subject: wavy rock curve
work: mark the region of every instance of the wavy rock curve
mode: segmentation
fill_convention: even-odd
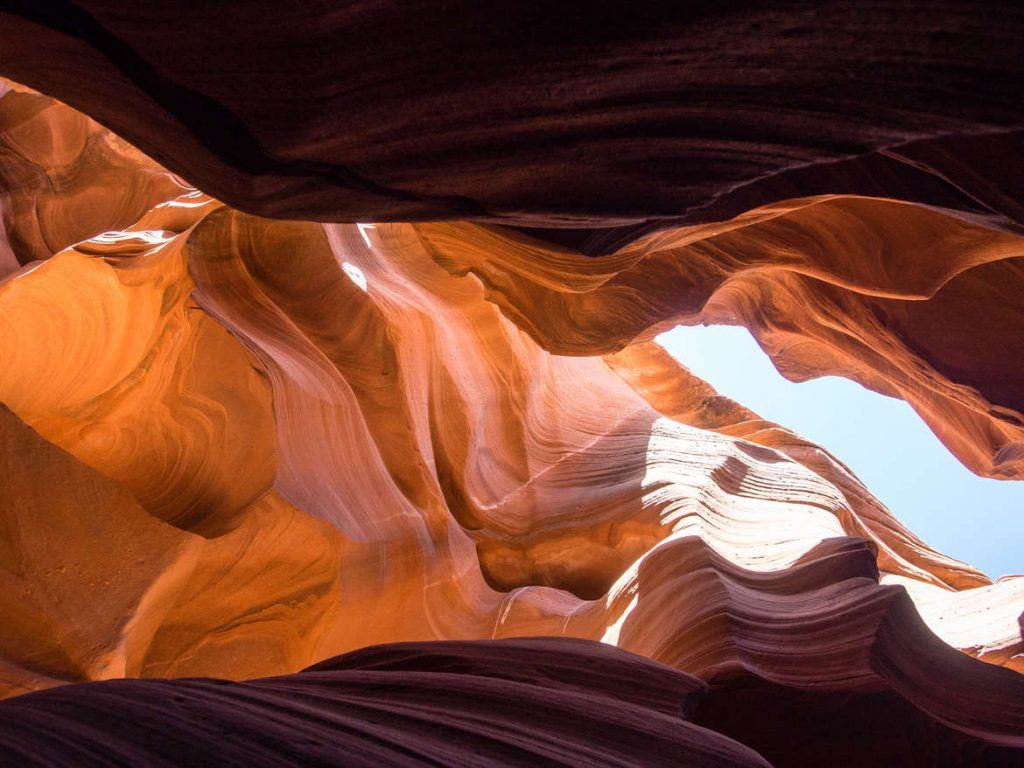
[[[696,678],[606,646],[557,638],[494,642],[412,644],[377,647],[324,662],[295,675],[236,683],[221,680],[119,681],[71,686],[0,702],[0,736],[9,758],[27,766],[134,764],[256,766],[307,765],[396,766],[457,765],[652,765],[764,767],[769,764],[748,747],[687,721],[686,715],[706,687]],[[481,712],[504,712],[500,727],[480,716]],[[48,733],[56,725],[63,737],[52,739]]]
[[[494,748],[491,763],[530,751],[464,720],[475,705],[507,729],[525,728],[547,758],[618,760],[624,746],[752,765],[834,764],[1011,765],[1024,747],[1020,579],[990,580],[917,539],[828,451],[720,396],[649,340],[676,322],[744,323],[791,379],[837,373],[909,402],[955,454],[976,473],[1020,480],[1024,459],[1024,388],[1010,361],[1022,358],[1023,243],[1012,169],[995,165],[1020,137],[1012,88],[960,95],[961,114],[935,115],[939,99],[922,87],[923,70],[905,66],[873,130],[854,131],[848,119],[820,137],[786,110],[771,113],[775,144],[744,141],[743,111],[763,104],[711,81],[733,113],[718,127],[737,163],[722,164],[723,145],[682,143],[695,166],[683,174],[670,162],[644,195],[625,182],[655,149],[604,143],[643,114],[608,99],[646,58],[614,65],[627,43],[692,74],[703,45],[746,24],[780,25],[780,15],[706,13],[690,23],[711,36],[661,49],[674,26],[569,52],[559,68],[600,50],[611,72],[588,92],[602,117],[524,148],[520,176],[487,173],[538,103],[514,98],[489,139],[431,123],[415,146],[388,141],[389,123],[338,94],[321,112],[282,128],[228,87],[159,46],[168,9],[140,7],[134,16],[92,1],[68,7],[60,23],[26,4],[2,12],[0,70],[69,99],[205,189],[200,192],[78,112],[19,86],[0,94],[0,204],[4,225],[0,286],[0,575],[7,626],[0,633],[1,739],[45,764],[112,741],[125,759],[156,761],[152,749],[196,750],[196,759],[280,761],[282,748],[329,761],[332,747],[289,740],[295,729],[333,740],[358,703],[337,698],[335,683],[363,663],[399,672],[456,664],[471,706],[443,737],[425,736],[423,721],[442,717],[437,680],[395,690],[427,707],[408,723],[424,754],[376,745],[392,763]],[[1006,37],[952,2],[925,60],[953,74],[1014,73],[1011,44],[983,64],[951,53]],[[839,33],[813,13],[794,27],[768,91],[798,104],[807,84],[786,79]],[[218,742],[203,723],[213,717],[244,731],[234,697],[286,712],[273,739]],[[603,687],[621,666],[680,692],[687,718]],[[266,35],[261,57],[310,33],[300,22],[239,16],[238,35]],[[563,177],[567,145],[594,155],[576,200],[531,179]],[[383,3],[332,15],[321,34],[352,34],[390,13]],[[351,109],[350,141],[390,159],[344,163],[332,110]],[[348,661],[288,677],[239,683],[94,680],[199,677],[245,680],[292,673],[349,650]],[[155,714],[175,695],[189,699],[181,740]],[[587,724],[519,718],[558,705],[595,715]],[[479,99],[479,88],[444,89],[411,100],[413,117],[435,98]],[[345,725],[352,745],[377,740],[381,725],[361,716]],[[664,116],[640,88],[659,120],[691,122],[719,114],[712,103]],[[59,63],[74,57],[103,76],[71,86]],[[405,218],[405,223],[331,223],[263,218],[244,211],[340,220]],[[268,116],[293,64],[286,56],[264,90]],[[507,680],[548,660],[541,685],[524,692]],[[851,9],[853,25],[877,44],[881,26]],[[19,730],[26,722],[67,737],[51,745]],[[417,641],[415,651],[356,650],[399,641]],[[126,711],[145,724],[134,734],[118,729]],[[190,103],[227,118],[195,122]],[[891,45],[905,56],[920,43],[895,36]],[[902,25],[919,15],[882,3]],[[562,45],[539,36],[538,60]],[[217,131],[242,127],[233,150]],[[495,702],[514,688],[521,707]],[[629,733],[603,734],[613,716]],[[176,29],[186,48],[205,39]],[[551,745],[573,738],[571,756]],[[35,44],[57,63],[43,68]],[[876,735],[852,740],[851,725]],[[831,116],[849,114],[838,95]]]
[[[216,10],[182,9],[152,0],[136,3],[130,14],[112,0],[37,3],[26,0],[6,4],[0,26],[3,74],[65,101],[101,122],[215,197],[255,214],[326,221],[399,221],[472,218],[532,227],[644,227],[680,219],[683,225],[721,220],[781,199],[824,193],[879,195],[943,206],[1020,231],[1022,200],[1004,163],[1017,161],[1024,120],[1024,46],[1016,32],[1024,22],[1017,4],[998,2],[794,3],[772,9],[757,3],[617,4],[519,2],[514,9],[469,2],[399,5],[382,0],[341,8],[326,0],[306,4],[306,13],[257,12],[244,0],[219,3]],[[991,134],[1007,137],[1016,153],[987,140]]]

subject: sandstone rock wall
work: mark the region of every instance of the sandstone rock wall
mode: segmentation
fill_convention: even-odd
[[[380,2],[282,22],[233,3],[190,15],[171,51],[162,24],[180,11],[151,4],[129,13],[95,2],[0,10],[0,71],[51,94],[4,80],[0,99],[0,694],[0,738],[11,753],[49,764],[96,755],[157,765],[164,750],[242,765],[338,759],[338,743],[373,761],[478,763],[661,764],[674,754],[686,765],[1010,765],[1024,746],[1024,577],[989,578],[921,542],[829,451],[717,394],[651,340],[679,322],[744,324],[789,379],[838,374],[909,403],[966,467],[1007,481],[1024,480],[1024,246],[1020,214],[1020,42],[949,2],[939,23],[899,3],[845,11],[845,31],[825,12],[698,12],[684,38],[644,11],[612,40],[598,17],[571,47],[534,29],[523,69],[501,57],[518,37],[497,24],[451,57],[437,53],[482,19],[469,10],[436,40],[419,36],[426,5],[396,16]],[[873,50],[860,75],[891,86],[886,97],[856,88],[822,98],[820,84],[853,66],[864,44]],[[309,44],[336,32],[368,56],[357,70],[334,47]],[[699,65],[720,42],[743,31],[745,44],[711,68]],[[239,31],[217,45],[204,31],[213,12]],[[394,40],[423,44],[417,59],[396,57]],[[388,83],[373,81],[373,57],[390,58]],[[272,735],[253,735],[270,710],[277,713]],[[420,82],[424,98],[410,98],[401,82]],[[240,681],[244,683],[150,680],[201,677]],[[570,708],[581,720],[536,715]],[[549,126],[554,103],[570,115]],[[142,680],[44,689],[128,677]],[[242,734],[221,743],[210,728]],[[175,701],[177,720],[156,716]],[[919,22],[916,34],[883,36]],[[310,74],[296,90],[298,61]]]

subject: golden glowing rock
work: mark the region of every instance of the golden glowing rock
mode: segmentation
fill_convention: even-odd
[[[852,473],[825,450],[718,395],[649,340],[677,322],[743,323],[791,379],[836,373],[909,401],[954,453],[978,473],[1018,479],[1024,471],[1024,390],[999,362],[1024,359],[1024,239],[907,203],[853,196],[808,197],[765,206],[724,222],[664,230],[596,260],[498,226],[464,223],[327,224],[257,218],[185,187],[151,161],[72,110],[33,94],[11,91],[0,97],[3,163],[9,274],[0,284],[0,612],[0,693],[12,695],[69,682],[124,677],[257,677],[295,672],[327,657],[377,643],[554,635],[605,641],[727,688],[747,679],[763,695],[883,697],[940,731],[1004,747],[1024,746],[1024,682],[1021,649],[1012,624],[1024,606],[1019,578],[998,582],[933,550],[903,527]],[[46,168],[46,185],[12,183],[27,159]]]

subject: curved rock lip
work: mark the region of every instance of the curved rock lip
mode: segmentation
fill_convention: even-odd
[[[1000,3],[883,3],[868,7],[833,1],[808,9],[703,2],[696,7],[654,2],[624,13],[613,4],[519,2],[513,10],[464,0],[439,7],[375,1],[341,9],[331,2],[313,2],[300,17],[239,2],[219,3],[216,12],[190,13],[156,1],[135,3],[130,14],[103,0],[6,3],[0,26],[3,73],[85,111],[209,194],[254,214],[328,221],[394,221],[474,219],[531,227],[626,229],[568,236],[587,250],[606,251],[652,227],[718,220],[792,196],[826,193],[877,195],[941,206],[1020,231],[1021,201],[1004,164],[1020,154],[1020,131],[1024,126],[1024,45],[1013,31],[1024,25],[1019,8]]]
[[[66,686],[0,702],[0,739],[7,759],[22,765],[367,765],[605,765],[768,766],[760,756],[737,742],[687,722],[683,715],[706,688],[701,682],[678,671],[598,643],[552,638],[490,642],[408,643],[371,648],[326,661],[299,674],[240,683],[217,680],[117,681]]]

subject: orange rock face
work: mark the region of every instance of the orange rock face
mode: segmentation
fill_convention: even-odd
[[[327,658],[375,644],[557,636],[604,642],[700,679],[691,684],[667,669],[689,722],[656,720],[659,736],[682,729],[656,756],[693,748],[694,765],[738,764],[800,764],[826,753],[794,744],[807,727],[849,760],[939,764],[956,754],[1009,762],[1024,745],[1024,576],[990,580],[917,539],[828,451],[718,395],[651,341],[676,323],[742,323],[792,380],[837,373],[910,403],[950,450],[976,473],[1013,481],[1024,475],[1024,238],[1005,227],[906,201],[851,194],[793,196],[717,221],[660,228],[598,259],[534,234],[489,223],[325,223],[258,218],[201,193],[89,118],[38,93],[5,82],[0,102],[0,580],[0,695],[11,697],[68,683],[125,678],[215,677],[238,681],[294,673]],[[109,723],[186,685],[199,717],[234,717],[210,684],[121,684],[102,700]],[[453,697],[483,695],[500,725],[521,722],[500,708],[476,651],[451,644],[452,659],[471,658],[470,683],[432,677],[408,697],[419,705],[450,684]],[[17,742],[18,717],[41,726],[71,689],[14,699],[0,713],[0,735],[31,756],[33,744]],[[224,693],[271,707],[325,681],[323,669]],[[479,646],[511,649],[500,665],[551,651],[588,670],[605,653],[533,642]],[[513,701],[576,701],[545,673]],[[852,721],[877,730],[877,743],[847,744],[842,731]],[[125,742],[125,759],[143,760],[147,746]],[[905,737],[934,751],[907,751]]]

